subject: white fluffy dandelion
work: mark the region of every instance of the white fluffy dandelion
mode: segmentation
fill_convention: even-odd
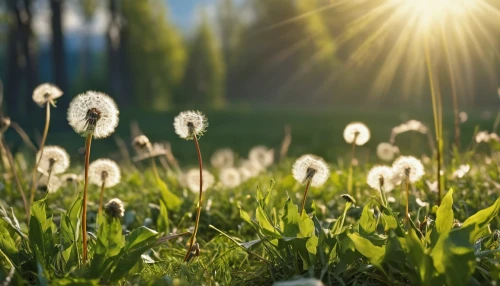
[[[183,139],[189,140],[194,138],[194,135],[198,137],[202,136],[208,127],[208,123],[206,118],[204,114],[199,111],[184,111],[174,118],[174,125],[175,133]]]
[[[424,168],[420,160],[414,157],[410,156],[401,156],[395,160],[392,166],[393,173],[395,176],[399,176],[403,177],[407,176],[410,182],[413,183],[421,179],[424,174]]]
[[[184,176],[183,180],[186,186],[194,193],[199,193],[200,189],[200,174],[199,169],[193,168],[188,171]],[[215,182],[214,176],[208,171],[206,170],[202,170],[203,183],[202,187],[202,191],[205,191],[212,186]]]
[[[92,91],[85,92],[87,93],[80,94],[71,101],[68,111],[67,116],[69,123],[75,131],[85,137],[90,134],[92,134],[94,138],[103,138],[107,137],[114,132],[119,120],[118,116],[119,114],[118,108],[112,98],[103,93]]]
[[[139,135],[134,138],[132,142],[132,145],[138,154],[141,154],[145,152],[149,152],[151,150],[152,146],[152,145],[148,137],[144,135]]]
[[[105,204],[104,209],[106,214],[111,217],[116,218],[123,217],[125,212],[123,203],[120,199],[116,198],[112,198],[109,202]]]
[[[378,191],[383,190],[388,192],[394,189],[393,181],[392,176],[393,178],[393,173],[391,168],[386,166],[374,166],[369,172],[367,176],[367,184],[372,188]]]
[[[476,142],[477,143],[481,143],[483,142],[488,143],[490,140],[490,134],[486,131],[481,131],[477,133],[475,138]]]
[[[108,159],[99,159],[89,164],[89,179],[90,183],[100,186],[104,185],[105,188],[113,187],[119,183],[121,178],[121,174],[120,169],[116,162],[112,160]]]
[[[377,155],[381,160],[386,161],[392,161],[399,152],[399,148],[389,143],[383,142],[378,145],[376,151]]]
[[[63,184],[70,184],[70,183],[82,181],[83,177],[82,175],[78,175],[73,173],[68,173],[60,176],[60,178]]]
[[[314,155],[308,154],[307,155],[303,155],[296,160],[292,167],[292,173],[295,179],[299,182],[303,184],[310,180],[310,185],[314,187],[318,187],[322,185],[326,182],[330,175],[329,168],[327,164],[323,158]]]
[[[47,103],[48,102],[54,105],[54,100],[62,96],[63,92],[56,86],[52,84],[46,83],[45,83],[36,87],[34,91],[33,92],[32,98],[34,102],[38,104],[40,107],[44,107]]]
[[[273,164],[274,160],[274,149],[270,149],[265,146],[256,146],[251,149],[249,153],[249,159],[252,161],[258,162],[259,164],[265,168],[266,168]]]
[[[254,177],[258,175],[259,173],[263,171],[263,166],[257,162],[255,161],[249,160],[245,160],[241,162],[240,168],[243,168],[247,170],[250,175],[250,177]]]
[[[237,169],[240,175],[240,178],[241,182],[244,182],[248,180],[253,177],[251,171],[248,169],[242,166],[241,166]]]
[[[234,163],[234,151],[229,148],[222,148],[224,149],[219,149],[215,151],[211,157],[210,161],[212,166],[215,168],[221,169],[226,168],[233,167]]]
[[[38,171],[45,174],[51,173],[54,174],[60,174],[65,172],[69,168],[70,162],[69,156],[67,152],[62,148],[58,146],[47,146],[43,148],[43,150],[38,152],[36,158],[37,162],[39,161],[38,167]]]
[[[240,185],[241,183],[241,177],[240,172],[236,169],[231,167],[229,168],[225,168],[221,170],[219,175],[219,179],[222,185],[228,188],[234,188]]]
[[[370,132],[367,126],[364,124],[360,122],[355,122],[348,124],[344,130],[343,136],[346,142],[352,144],[350,143],[354,143],[359,146],[363,145],[369,141],[370,137]]]

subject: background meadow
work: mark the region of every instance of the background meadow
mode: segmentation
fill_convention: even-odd
[[[500,140],[497,135],[500,122],[500,23],[500,2],[493,0],[296,0],[194,0],[190,1],[76,0],[8,0],[0,3],[0,270],[1,285],[100,285],[491,285],[500,281]],[[199,110],[207,117],[207,130],[196,134],[206,175],[197,240],[199,250],[188,251],[190,235],[195,231],[199,188],[198,161],[194,140],[185,140],[174,127],[174,119],[185,110]],[[103,205],[118,197],[123,203],[123,215],[119,204],[109,204],[100,212],[101,185],[91,183],[87,188],[87,204],[83,203],[86,144],[84,137],[93,132],[89,162],[108,157],[120,166],[119,184],[104,188]],[[116,115],[99,104],[74,117],[69,104],[88,90],[107,93],[119,108],[119,126],[109,126],[103,139],[88,126],[103,121],[100,115]],[[370,187],[367,177],[374,166],[391,164],[400,156],[413,156],[423,164],[424,175],[407,185],[405,174],[392,168],[384,184],[395,186],[386,192]],[[41,146],[57,145],[67,151],[71,163],[63,175],[35,167]],[[307,153],[319,156],[327,162],[329,176],[321,186],[308,187],[315,174],[306,166],[303,180],[291,172],[297,158]],[[352,122],[363,122],[370,130],[369,141],[359,147],[345,141],[344,130]],[[234,157],[224,168],[213,163],[217,151],[229,148]],[[55,98],[56,91],[38,92],[34,89],[46,81],[62,89],[63,96]],[[399,149],[384,160],[377,148],[386,141]],[[257,145],[267,147],[260,160],[251,157]],[[82,241],[83,212],[86,216],[88,247]],[[137,143],[139,135],[146,135],[152,145]],[[410,219],[405,221],[405,205],[409,207]],[[228,168],[237,178],[225,178]],[[305,199],[305,213],[301,215],[301,200]],[[404,129],[414,120],[413,130]],[[28,202],[33,189],[34,203]]]

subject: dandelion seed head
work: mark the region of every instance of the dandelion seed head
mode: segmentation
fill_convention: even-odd
[[[383,142],[384,143],[380,143],[377,147],[376,153],[377,153],[378,158],[384,161],[392,161],[399,152],[399,148],[389,143]]]
[[[476,142],[476,143],[480,143],[485,142],[485,143],[489,142],[490,138],[490,136],[488,132],[486,131],[481,131],[477,133],[475,138]]]
[[[104,187],[108,188],[112,187],[116,185],[120,182],[121,176],[120,168],[115,161],[108,159],[98,159],[89,165],[89,179],[90,183],[100,186],[104,183]]]
[[[387,201],[391,203],[395,203],[396,201],[396,199],[394,197],[390,196],[391,197],[387,197]]]
[[[184,174],[184,176],[183,180],[188,189],[189,189],[194,193],[199,193],[200,189],[200,176],[199,169],[195,168],[193,168],[188,171],[188,172]],[[202,170],[203,181],[202,190],[205,191],[209,188],[215,183],[215,179],[213,175],[208,171],[206,170]]]
[[[65,184],[66,184],[74,182],[78,182],[82,180],[82,177],[83,176],[72,173],[67,173],[69,174],[64,174],[60,176],[60,178],[64,185]]]
[[[113,133],[118,124],[119,118],[118,119],[119,111],[113,99],[107,95],[103,93],[92,91],[88,91],[85,93],[80,94],[72,100],[68,109],[67,118],[70,124],[76,132],[84,136],[91,134],[96,138],[103,138],[107,137]]]
[[[229,168],[225,168],[220,171],[219,178],[221,184],[228,188],[234,188],[240,185],[241,183],[241,177],[240,172],[236,169],[231,167]]]
[[[65,172],[69,168],[70,162],[69,156],[67,152],[62,148],[58,146],[46,146],[43,148],[43,152],[37,152],[36,160],[40,162],[38,166],[38,171],[45,174],[49,173],[49,170],[53,174],[60,174]]]
[[[367,176],[367,184],[372,188],[376,190],[383,190],[388,192],[394,189],[393,178],[393,173],[391,168],[386,166],[374,166],[369,172]]]
[[[254,177],[258,175],[259,173],[263,171],[263,166],[259,163],[255,161],[249,160],[244,160],[241,164],[240,168],[244,168],[249,171],[250,177]]]
[[[124,212],[125,212],[123,203],[120,199],[116,198],[112,198],[109,202],[105,204],[104,209],[105,213],[109,216],[113,218],[119,218],[124,216]]]
[[[211,157],[211,161],[210,159],[211,164],[214,168],[221,169],[226,168],[233,167],[234,163],[234,152],[229,148],[223,148],[215,151]]]
[[[241,166],[237,169],[240,175],[240,178],[241,182],[244,182],[252,178],[252,173],[246,168]]]
[[[415,200],[418,206],[419,205],[420,207],[424,207],[428,205],[430,203],[422,201],[420,198],[416,198]]]
[[[132,146],[133,146],[137,153],[148,152],[151,148],[152,146],[150,141],[147,136],[143,135],[139,135],[134,138],[132,142]]]
[[[175,133],[183,139],[189,140],[194,139],[194,135],[198,137],[202,136],[208,127],[208,123],[206,118],[204,114],[199,111],[183,111],[176,116],[174,120],[174,125]]]
[[[401,156],[393,162],[392,168],[394,176],[398,176],[402,178],[408,176],[409,182],[413,183],[421,179],[424,174],[424,168],[420,160],[414,157],[410,156]]]
[[[38,184],[38,189],[50,193],[55,193],[61,187],[62,183],[60,179],[56,176],[52,175],[50,176],[50,180],[49,182],[49,177],[46,175],[44,175],[39,179]]]
[[[459,118],[461,123],[465,123],[468,119],[468,114],[465,112],[463,111],[459,113]]]
[[[251,149],[249,153],[249,160],[257,162],[262,166],[266,168],[273,164],[274,160],[274,149],[268,149],[267,147],[263,146],[256,146]]]
[[[329,167],[323,158],[311,154],[303,155],[296,160],[292,167],[292,175],[297,181],[301,183],[305,183],[309,180],[311,180],[310,185],[313,187],[318,187],[322,185],[326,182],[330,175]]]
[[[33,92],[32,97],[33,101],[39,105],[41,107],[45,106],[47,102],[54,103],[54,100],[62,96],[63,92],[56,86],[48,83],[44,83],[36,87],[34,91]]]
[[[355,144],[359,146],[363,145],[369,141],[370,137],[370,132],[367,126],[364,124],[360,122],[354,122],[349,124],[348,124],[344,130],[343,135],[344,138],[346,142],[350,144],[354,142]],[[355,142],[353,141],[356,140]]]
[[[167,150],[164,144],[160,143],[152,143],[149,149],[149,151],[143,150],[145,151],[140,151],[140,154],[139,154],[133,158],[133,161],[140,161],[151,158],[156,157],[162,156],[167,154]]]

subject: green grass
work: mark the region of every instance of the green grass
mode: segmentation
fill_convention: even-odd
[[[431,192],[426,182],[435,180],[432,161],[425,163],[426,175],[411,189],[410,208],[415,228],[402,226],[404,209],[400,186],[388,194],[396,200],[385,210],[377,201],[377,192],[366,186],[366,174],[374,164],[380,163],[373,152],[379,142],[388,141],[391,128],[403,121],[399,112],[324,111],[314,112],[282,111],[241,111],[208,113],[209,129],[200,142],[207,168],[217,176],[218,171],[207,166],[211,153],[220,147],[231,147],[244,157],[252,146],[262,144],[278,148],[283,136],[283,124],[290,124],[293,129],[293,140],[288,159],[267,169],[258,176],[233,189],[225,189],[217,184],[206,192],[198,236],[202,255],[189,264],[182,263],[188,236],[170,241],[145,252],[155,263],[138,262],[119,283],[162,285],[216,285],[270,285],[274,281],[294,279],[298,277],[313,277],[321,279],[327,284],[444,284],[463,285],[471,283],[487,284],[500,278],[499,239],[495,232],[500,226],[498,215],[488,219],[482,214],[481,241],[465,239],[475,233],[470,229],[456,226],[452,229],[440,227],[444,217],[452,217],[462,223],[475,213],[494,204],[500,193],[500,158],[496,155],[500,147],[498,143],[475,145],[458,153],[447,152],[446,190],[454,189],[451,203],[437,211],[436,194]],[[105,191],[106,200],[117,196],[125,202],[126,214],[121,220],[124,230],[132,231],[144,225],[163,234],[180,233],[193,227],[197,195],[180,186],[178,175],[160,169],[161,177],[172,194],[180,199],[179,204],[171,203],[166,220],[161,197],[167,192],[156,182],[147,162],[132,167],[116,157],[116,146],[112,138],[93,142],[92,160],[108,155],[122,162],[122,182],[117,186]],[[304,153],[313,153],[324,156],[330,164],[331,175],[325,186],[311,189],[306,205],[312,217],[301,218],[293,211],[301,200],[304,189],[291,175],[291,166],[295,157]],[[144,113],[136,116],[142,130],[152,141],[169,140],[183,168],[195,165],[196,155],[193,142],[178,139],[173,132],[172,120],[176,113]],[[346,204],[340,197],[346,190],[350,146],[342,140],[342,130],[352,120],[365,122],[372,130],[372,140],[357,153],[362,163],[354,169],[354,193],[357,203],[348,210],[344,227],[338,226]],[[57,226],[60,217],[78,196],[82,188],[81,182],[77,189],[67,186],[46,197],[47,217],[53,216]],[[22,231],[28,233],[24,220],[22,203],[11,178],[5,177],[0,200],[10,214],[9,206],[20,222]],[[403,153],[419,157],[423,152],[431,155],[425,136],[415,133],[402,134],[396,141]],[[51,283],[68,282],[95,283],[95,280],[84,280],[85,270],[73,269],[63,273],[54,272],[49,264],[45,273]],[[476,126],[491,130],[493,121],[479,119],[479,114],[471,112],[467,123],[462,126],[463,146],[469,146]],[[84,139],[71,132],[49,134],[48,143],[61,145],[74,154]],[[90,185],[89,190],[89,231],[95,234],[95,221],[100,188]],[[17,161],[29,164],[19,164],[24,189],[28,190],[32,155],[25,152],[17,154]],[[29,262],[21,265],[14,275],[14,285],[19,284],[29,275],[37,276]],[[131,113],[123,112],[118,134],[128,139],[128,122],[133,118]],[[470,164],[471,170],[462,178],[454,178],[453,173],[459,164]],[[22,239],[12,230],[0,233],[0,246],[7,235],[14,237],[17,248],[22,249]],[[0,281],[10,273],[8,263],[0,252]],[[320,240],[314,254],[305,243],[314,236]],[[419,119],[428,123],[429,114],[420,113],[403,119]],[[72,161],[72,171],[82,171],[81,158]],[[257,240],[262,241],[246,249],[235,244]],[[442,269],[436,262],[442,260],[456,269]],[[383,214],[379,219],[371,215],[370,209]],[[387,222],[392,216],[398,223],[388,227]],[[416,198],[428,203],[426,207],[418,206]],[[450,127],[451,117],[447,113],[445,125]],[[425,271],[435,274],[431,277],[421,276]],[[428,225],[421,224],[427,218],[434,221]],[[382,252],[384,258],[380,261],[376,256]],[[8,228],[2,220],[0,227]],[[55,232],[53,243],[58,244]],[[252,220],[247,222],[245,212]],[[256,255],[266,259],[265,264]],[[452,137],[448,130],[446,138]]]

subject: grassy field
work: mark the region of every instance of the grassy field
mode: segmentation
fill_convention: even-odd
[[[28,226],[12,173],[5,169],[1,200],[0,223],[0,282],[10,278],[14,286],[27,281],[43,285],[53,284],[188,285],[270,285],[277,281],[317,278],[327,285],[485,285],[500,280],[499,199],[500,147],[498,142],[473,144],[474,129],[492,131],[495,118],[481,119],[480,112],[469,112],[469,120],[462,125],[462,152],[452,152],[447,139],[444,178],[446,194],[439,208],[432,183],[435,179],[435,167],[427,136],[413,132],[398,135],[396,142],[402,153],[420,158],[425,154],[432,159],[423,161],[425,176],[409,188],[410,223],[404,223],[405,183],[386,194],[390,202],[386,205],[378,192],[367,185],[366,176],[372,166],[383,163],[375,156],[376,145],[389,140],[391,128],[409,119],[419,119],[431,127],[431,113],[402,114],[398,111],[376,112],[337,109],[329,111],[302,111],[244,110],[207,113],[209,127],[200,144],[206,168],[215,175],[215,184],[205,192],[198,236],[200,255],[187,264],[183,262],[189,236],[169,237],[192,229],[196,212],[197,195],[182,184],[182,175],[159,167],[159,179],[154,175],[150,160],[131,165],[121,158],[113,138],[93,141],[91,160],[108,156],[119,162],[122,175],[119,185],[105,190],[105,201],[118,196],[125,204],[124,218],[105,218],[96,231],[99,186],[89,186],[88,230],[90,234],[90,265],[81,263],[81,237],[77,235],[83,182],[63,186],[55,193],[38,192]],[[209,157],[217,148],[230,147],[243,159],[253,146],[262,144],[279,150],[285,124],[291,125],[293,138],[287,160],[273,164],[235,188],[226,188],[219,181],[220,170],[209,166]],[[153,142],[168,140],[184,172],[197,164],[194,142],[178,139],[171,124],[176,113],[135,113],[123,111],[116,134],[130,144],[129,122],[137,120],[141,129]],[[290,174],[295,157],[306,153],[322,155],[330,166],[330,176],[323,186],[310,189],[306,204],[306,215],[298,212],[305,188]],[[340,197],[348,192],[350,149],[341,136],[345,125],[352,121],[364,121],[371,130],[371,140],[355,152],[360,164],[353,169],[353,187],[350,194],[357,202],[350,204]],[[69,129],[57,127],[49,135],[47,143],[63,146],[72,155],[71,172],[82,173],[82,156],[76,155],[84,140]],[[29,189],[33,155],[24,150],[16,155],[21,184],[25,190]],[[445,138],[451,138],[452,116],[445,114]],[[462,164],[471,168],[461,177],[455,174]],[[298,285],[312,285],[311,281],[299,280]],[[16,134],[6,133],[7,142]]]

